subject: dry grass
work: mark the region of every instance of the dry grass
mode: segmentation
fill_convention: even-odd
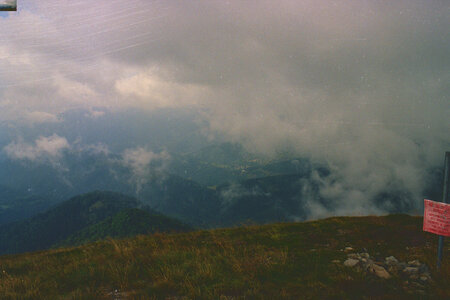
[[[385,217],[334,218],[313,222],[279,224],[201,231],[182,234],[158,234],[121,240],[111,239],[79,247],[0,257],[0,294],[2,299],[323,299],[438,299],[450,299],[450,249],[447,242],[445,249],[446,258],[439,273],[435,268],[437,236],[423,232],[421,228],[421,218],[398,215]],[[434,282],[424,289],[425,294],[407,286],[398,278],[384,280],[360,273],[338,264],[330,263],[335,259],[345,260],[346,254],[339,249],[352,245],[357,251],[365,247],[371,255],[383,257],[394,255],[401,261],[417,259],[430,265]]]

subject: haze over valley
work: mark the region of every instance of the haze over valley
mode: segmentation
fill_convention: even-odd
[[[442,194],[442,171],[444,152],[450,149],[449,55],[450,51],[448,5],[442,1],[307,1],[209,2],[117,0],[83,1],[23,1],[18,12],[0,12],[0,225],[5,228],[47,212],[73,197],[96,191],[117,193],[135,198],[143,206],[195,228],[236,226],[246,222],[264,223],[311,220],[334,216],[384,215],[391,213],[422,214],[424,197],[440,201]]]

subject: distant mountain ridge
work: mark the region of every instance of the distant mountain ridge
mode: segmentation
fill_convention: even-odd
[[[136,209],[143,208],[148,211],[142,214],[136,211],[128,212],[128,215],[136,216],[139,215],[142,222],[146,218],[154,218],[154,221],[147,220],[147,225],[152,224],[151,228],[141,228],[145,231],[150,229],[154,231],[177,231],[181,229],[185,230],[188,227],[169,219],[159,215],[154,211],[148,208],[144,208],[142,204],[135,198],[112,192],[106,192],[96,191],[90,193],[77,196],[66,201],[43,213],[41,213],[27,220],[1,226],[0,229],[0,253],[14,253],[40,250],[49,248],[73,236],[77,236],[77,232],[90,228],[113,216],[127,209]],[[97,236],[102,239],[108,235],[130,236],[136,231],[136,227],[127,227],[129,223],[124,222],[117,225],[123,224],[124,228],[115,228],[117,232],[105,230],[104,229],[101,236],[99,231],[93,231],[98,235],[94,236],[82,236],[76,239],[77,243],[86,240],[92,241]]]
[[[61,166],[46,164],[0,159],[0,225],[22,220],[42,212],[54,205],[72,197],[95,190],[106,190],[133,196],[160,213],[180,220],[193,226],[207,228],[211,227],[232,226],[249,221],[260,223],[279,221],[304,220],[309,215],[301,189],[308,184],[310,188],[309,201],[315,201],[326,208],[333,209],[332,202],[328,203],[320,196],[318,183],[312,180],[311,174],[315,172],[325,179],[330,173],[327,165],[321,165],[306,158],[285,156],[283,159],[273,160],[248,153],[241,145],[230,143],[222,143],[184,152],[170,153],[164,168],[153,170],[154,165],[139,166],[144,171],[138,179],[132,168],[123,163],[121,154],[97,151],[65,151],[61,158]],[[387,186],[386,190],[370,199],[373,205],[383,211],[394,213],[408,213],[417,211],[416,203],[410,200],[413,195],[407,193],[400,187]],[[428,170],[431,176],[422,195],[438,200],[441,196],[441,175],[438,171]]]

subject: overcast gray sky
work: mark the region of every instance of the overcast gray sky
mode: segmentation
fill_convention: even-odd
[[[327,163],[336,168],[337,183],[324,183],[326,196],[348,199],[349,206],[359,203],[391,182],[404,187],[416,195],[423,185],[423,170],[428,167],[441,165],[445,149],[450,151],[450,72],[450,5],[448,1],[419,0],[380,1],[345,0],[339,1],[312,0],[274,1],[175,1],[121,0],[73,1],[49,0],[33,1],[21,0],[21,11],[0,19],[0,122],[10,125],[48,122],[61,123],[61,112],[81,108],[90,110],[92,117],[133,108],[150,112],[163,108],[195,110],[206,125],[203,132],[223,134],[228,140],[242,143],[250,150],[272,155],[286,149]]]

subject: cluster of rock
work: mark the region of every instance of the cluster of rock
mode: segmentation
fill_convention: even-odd
[[[429,269],[426,264],[424,264],[417,260],[414,260],[406,262],[400,262],[393,256],[386,257],[384,261],[377,260],[369,255],[366,251],[361,253],[351,253],[347,254],[347,259],[342,263],[346,266],[355,268],[356,270],[369,272],[383,279],[388,279],[395,275],[405,279],[407,281],[414,281],[423,284],[431,281],[431,277]]]

